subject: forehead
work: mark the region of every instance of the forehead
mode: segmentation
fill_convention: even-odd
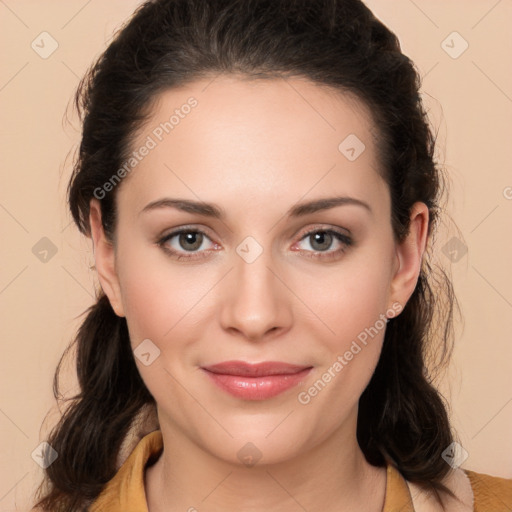
[[[131,148],[134,152],[147,147],[118,192],[139,210],[148,202],[166,194],[193,199],[220,201],[239,198],[249,201],[294,202],[306,194],[317,196],[334,190],[362,197],[371,202],[381,201],[385,184],[380,176],[376,147],[376,131],[367,107],[354,96],[298,78],[251,80],[221,75],[162,92],[153,104],[150,117],[136,136]]]

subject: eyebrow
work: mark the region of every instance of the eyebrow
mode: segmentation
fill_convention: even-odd
[[[190,213],[197,214],[222,220],[226,217],[225,211],[218,205],[211,203],[201,202],[184,199],[162,198],[149,203],[143,208],[139,214],[162,208],[171,208]],[[344,196],[336,196],[338,197],[323,198],[301,203],[295,205],[286,212],[286,216],[293,218],[299,217],[340,206],[347,205],[361,206],[371,214],[373,213],[369,204],[361,200],[352,197]]]

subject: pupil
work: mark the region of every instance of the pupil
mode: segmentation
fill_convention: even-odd
[[[202,241],[202,237],[201,233],[182,233],[180,236],[180,244],[182,248],[191,250],[198,249],[201,245]],[[188,247],[184,246],[183,241],[187,244],[192,244],[192,247],[188,246]],[[194,244],[194,242],[195,237],[196,238],[196,242]]]
[[[331,237],[332,236],[328,233],[324,232],[318,232],[313,235],[314,241],[314,243],[319,242],[322,247],[316,250],[328,249],[330,245]],[[324,237],[327,237],[327,244],[326,242],[326,238]]]

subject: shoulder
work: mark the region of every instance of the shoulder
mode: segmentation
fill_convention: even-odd
[[[488,474],[480,473],[469,470],[464,470],[464,472],[469,479],[474,496],[474,508],[475,512],[491,510],[498,512],[507,512],[512,511],[512,479],[493,476]]]
[[[443,494],[443,503],[446,512],[512,512],[512,479],[508,479],[458,468],[450,471],[442,483],[453,492],[456,498]],[[439,510],[439,506],[431,493],[426,491],[422,487],[407,481],[411,495],[415,512],[433,512]]]
[[[154,462],[160,455],[163,449],[163,439],[160,429],[146,435],[139,441],[110,481],[105,486],[90,506],[87,512],[105,512],[109,511],[138,512],[147,512],[147,505],[145,493],[145,470],[148,463]]]

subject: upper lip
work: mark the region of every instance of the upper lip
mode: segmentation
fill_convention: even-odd
[[[270,361],[258,363],[249,363],[242,361],[228,361],[204,367],[202,368],[213,373],[228,375],[254,377],[277,375],[285,375],[294,374],[311,367],[311,366],[298,365],[281,362]]]

